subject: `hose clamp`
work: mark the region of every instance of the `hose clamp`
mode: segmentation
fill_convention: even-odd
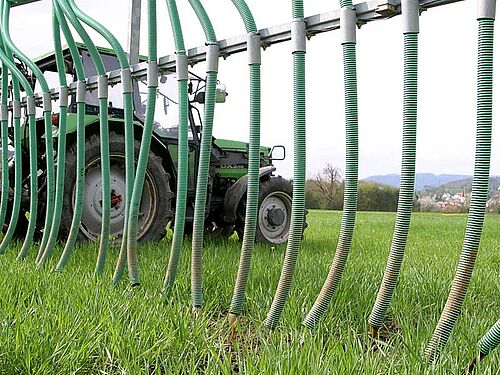
[[[401,9],[403,21],[403,34],[415,34],[419,33],[419,19],[420,11],[419,4],[418,0],[401,0]]]
[[[122,83],[123,93],[133,93],[132,76],[130,68],[123,68],[121,72],[121,79]]]
[[[68,87],[66,86],[61,86],[59,90],[59,106],[62,107],[67,107],[68,105]]]
[[[248,33],[247,36],[247,42],[248,60],[248,64],[251,65],[260,65],[261,63],[261,44],[260,35],[257,33]]]
[[[292,49],[292,53],[299,52],[306,52],[306,23],[304,18],[294,18],[291,24],[291,35]]]
[[[0,107],[0,121],[8,121],[8,106],[6,104],[2,104]]]
[[[187,81],[188,79],[188,60],[187,56],[185,52],[179,51],[176,55],[176,64],[177,80],[180,81]]]
[[[148,61],[147,68],[147,83],[148,87],[158,87],[158,65],[157,61]]]
[[[86,81],[84,80],[78,80],[76,84],[77,87],[76,100],[77,103],[85,103],[86,101]]]
[[[13,116],[16,120],[17,119],[21,118],[21,102],[18,100],[14,100],[13,103]]]
[[[108,92],[108,78],[105,74],[98,77],[98,99],[107,99],[109,95]]]
[[[52,112],[52,97],[50,92],[44,92],[42,95],[43,111],[46,112]]]
[[[478,20],[483,19],[495,19],[496,7],[496,0],[479,0],[477,3],[477,18]]]
[[[28,96],[27,99],[27,114],[28,116],[37,114],[36,113],[36,109],[35,98],[34,96]]]
[[[340,22],[341,40],[341,44],[351,43],[356,44],[356,11],[354,7],[342,7],[340,11]]]
[[[218,72],[219,52],[219,48],[218,44],[207,44],[206,49],[206,57],[207,65],[206,72],[208,73],[213,72],[217,73]]]

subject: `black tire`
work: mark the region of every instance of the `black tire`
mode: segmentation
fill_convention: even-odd
[[[292,183],[280,176],[276,177],[274,176],[261,182],[260,186],[258,220],[256,231],[256,241],[264,244],[275,245],[281,244],[287,242],[290,226],[293,188]],[[243,238],[246,202],[246,194],[240,202],[238,209],[235,229],[240,239]],[[307,226],[304,219],[305,227]]]
[[[150,150],[143,194],[141,202],[141,211],[147,212],[139,216],[138,243],[158,242],[165,236],[167,223],[172,218],[171,201],[173,195],[170,188],[169,181],[170,177],[163,167],[161,159]],[[101,178],[100,167],[100,137],[96,133],[87,137],[85,146],[86,166],[86,172],[84,207],[78,238],[79,241],[96,241],[100,233],[100,215],[99,210]],[[121,134],[110,131],[111,187],[113,199],[111,213],[111,236],[117,241],[121,240],[122,234],[124,213],[125,173],[124,165],[125,157],[125,137]],[[66,159],[65,192],[63,204],[63,211],[61,221],[60,238],[64,240],[68,236],[72,221],[74,196],[76,188],[76,164],[77,148],[75,142],[68,148]],[[135,140],[135,157],[136,163],[140,147],[140,142]]]

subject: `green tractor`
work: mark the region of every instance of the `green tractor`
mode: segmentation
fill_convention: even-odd
[[[176,186],[177,170],[177,152],[178,114],[176,72],[172,71],[160,76],[152,143],[140,208],[138,238],[139,242],[158,241],[165,236],[168,223],[174,224],[175,195],[172,188]],[[244,232],[248,157],[248,143],[214,138],[212,144],[205,225],[207,234],[227,237],[236,232],[241,239]],[[273,155],[280,154],[275,160],[282,160],[286,154],[283,146],[270,147],[261,147],[260,190],[258,221],[256,241],[269,244],[281,244],[287,240],[290,226],[292,197],[292,182],[274,174]],[[101,186],[98,95],[96,91],[86,93],[86,165],[84,205],[78,239],[95,241],[100,234],[102,205],[101,200]],[[125,175],[125,155],[124,116],[121,83],[109,88],[109,111],[111,174],[111,234],[116,240],[122,237],[124,214]],[[189,113],[189,169],[186,223],[186,233],[190,233],[192,227],[202,124],[200,108],[204,101],[204,79],[190,72],[189,91],[190,96]],[[76,172],[76,105],[74,95],[69,101],[67,125],[66,187],[60,233],[60,238],[66,238],[70,230],[75,192]],[[147,86],[146,81],[134,81],[135,148],[137,161],[144,118]],[[39,153],[39,211],[37,227],[39,234],[43,225],[45,206],[45,164],[43,122],[41,118],[37,121]],[[58,86],[55,56],[53,52],[35,60],[52,88]],[[86,46],[79,43],[78,48],[87,76],[96,75],[95,67]],[[117,58],[111,49],[98,48],[107,71],[119,69]],[[76,80],[72,57],[68,49],[63,50],[68,83]],[[17,232],[21,236],[25,233],[29,202],[26,191]],[[23,165],[28,166],[28,140],[26,136],[23,142]],[[224,102],[227,94],[223,85],[218,85],[217,102]],[[53,114],[53,136],[58,139],[58,114]],[[35,78],[24,69],[36,92],[41,92]],[[23,177],[25,182],[29,172],[25,169]],[[54,110],[58,111],[58,104],[54,103]]]

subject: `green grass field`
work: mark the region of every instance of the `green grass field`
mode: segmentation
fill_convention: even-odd
[[[439,362],[431,366],[422,361],[422,355],[444,305],[458,260],[466,224],[466,215],[414,214],[406,256],[385,329],[388,339],[374,350],[367,334],[367,319],[380,282],[389,250],[395,216],[391,213],[359,213],[353,246],[345,274],[329,309],[315,331],[311,333],[301,326],[301,320],[311,306],[324,280],[336,246],[341,216],[338,212],[313,211],[309,215],[309,224],[301,252],[292,291],[278,329],[272,333],[261,325],[272,300],[282,264],[284,249],[257,246],[254,255],[244,314],[240,320],[240,330],[235,340],[229,340],[226,317],[239,258],[240,244],[235,240],[207,243],[204,256],[205,306],[201,315],[195,318],[191,310],[189,285],[190,243],[186,244],[174,293],[170,303],[164,300],[161,292],[170,246],[168,238],[157,246],[143,247],[140,251],[140,272],[142,283],[139,288],[129,288],[126,281],[114,288],[110,281],[117,250],[110,254],[104,279],[96,280],[93,276],[97,248],[93,246],[79,248],[62,274],[46,270],[37,271],[34,266],[35,248],[25,263],[14,260],[18,249],[12,246],[0,260],[0,374],[166,374],[175,373],[330,374],[456,374],[462,372],[476,352],[476,342],[500,316],[500,215],[487,217],[482,241],[473,277],[460,319]],[[500,349],[481,362],[478,373],[500,374]]]

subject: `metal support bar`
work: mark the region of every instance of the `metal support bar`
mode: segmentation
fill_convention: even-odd
[[[401,0],[372,0],[367,2],[356,4],[355,9],[358,28],[371,21],[387,19],[401,14]],[[308,38],[320,33],[336,30],[340,28],[341,9],[305,18],[306,26],[306,34]],[[285,42],[291,40],[291,23],[280,25],[259,30],[261,47],[265,48],[274,44]],[[247,34],[218,41],[219,55],[224,58],[247,50]],[[187,50],[188,63],[192,66],[206,60],[207,52],[207,46],[201,46]],[[158,67],[158,75],[175,70],[176,62],[176,54],[160,57]],[[458,2],[464,0],[419,0],[420,12],[435,7]],[[147,78],[148,62],[131,65],[132,77],[136,80],[143,80]],[[111,86],[121,82],[121,70],[117,69],[108,73],[108,81]],[[98,75],[86,79],[87,91],[92,91],[98,89]],[[41,0],[9,0],[14,5],[23,5],[29,2],[39,1]],[[76,81],[69,85],[69,94],[76,93]],[[134,21],[136,26],[130,26],[137,32],[140,28],[140,18]],[[51,92],[54,100],[58,99],[58,90],[54,88]],[[141,0],[132,0],[132,6],[140,6]],[[35,94],[36,103],[41,103],[41,94]],[[138,43],[131,40],[130,46],[138,49]],[[132,11],[136,16],[140,11]],[[139,33],[133,37],[139,37]],[[22,105],[25,106],[25,98]]]
[[[129,29],[128,41],[129,47],[129,59],[130,65],[136,65],[139,61],[140,38],[141,16],[141,0],[130,0]]]

